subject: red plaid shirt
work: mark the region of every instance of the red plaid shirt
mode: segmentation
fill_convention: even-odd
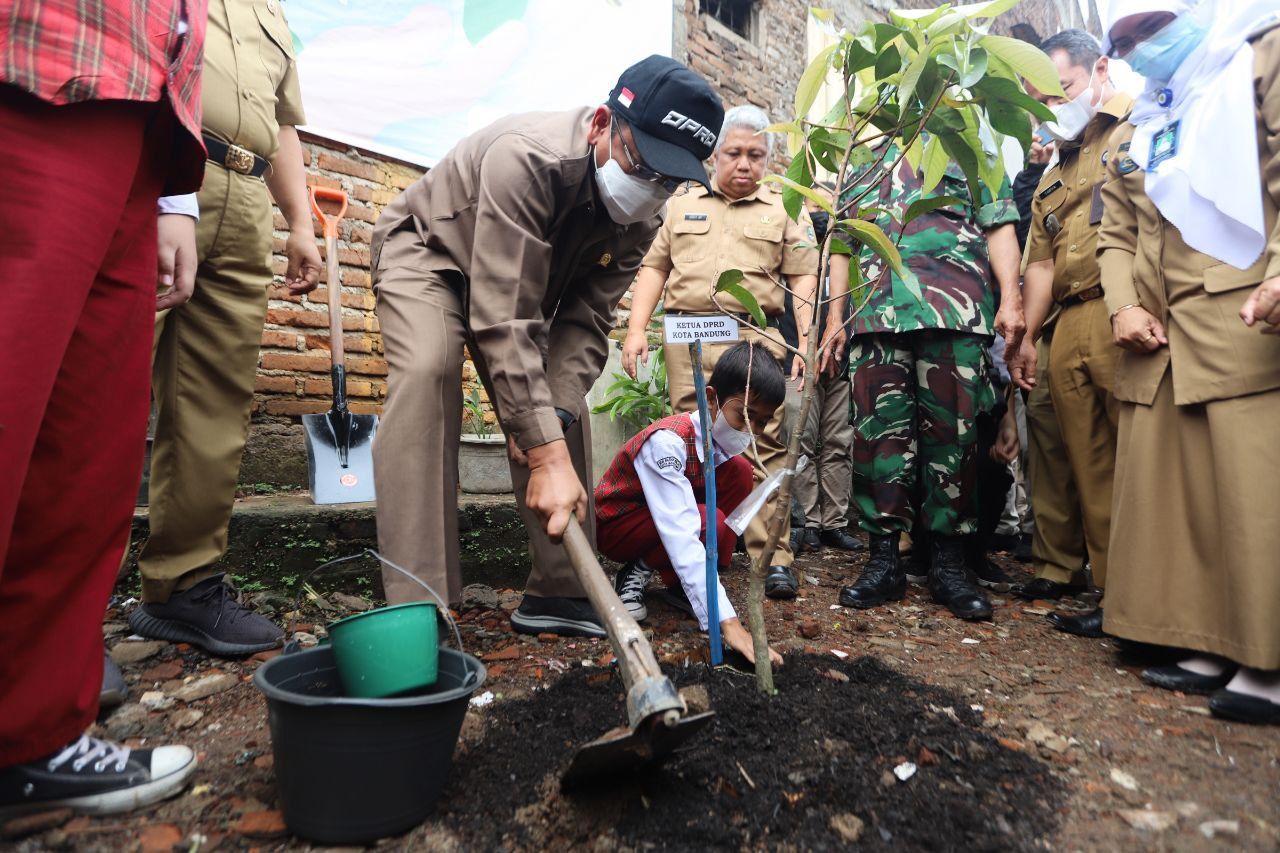
[[[94,100],[158,101],[165,97],[188,134],[180,134],[166,193],[191,192],[199,187],[205,156],[201,135],[201,72],[207,15],[207,0],[0,0],[0,82],[14,85],[50,103],[59,105]],[[186,19],[186,34],[179,33],[179,23]]]
[[[641,449],[653,433],[663,429],[673,431],[685,441],[687,457],[684,472],[696,493],[704,487],[703,467],[698,458],[697,438],[692,421],[688,415],[683,413],[669,416],[652,424],[626,443],[604,474],[594,493],[597,521],[605,521],[617,518],[643,507],[646,503],[642,486],[635,470],[635,460]]]

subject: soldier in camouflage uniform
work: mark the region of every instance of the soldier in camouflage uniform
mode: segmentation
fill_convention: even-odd
[[[854,309],[850,327],[850,372],[853,389],[855,496],[862,525],[870,536],[870,558],[857,581],[840,592],[841,605],[866,609],[905,596],[906,575],[898,560],[899,534],[918,524],[933,540],[928,585],[932,597],[962,619],[987,619],[992,606],[965,571],[961,537],[976,528],[976,416],[994,402],[985,353],[992,333],[1002,333],[1011,344],[1019,343],[1023,324],[1018,282],[1019,255],[1014,226],[1018,215],[1007,180],[994,200],[986,188],[975,202],[959,167],[952,165],[932,194],[924,194],[921,176],[904,160],[887,176],[881,171],[841,192],[841,208],[867,190],[857,206],[882,208],[875,221],[893,239],[909,205],[929,195],[954,196],[964,201],[917,217],[903,229],[899,246],[904,262],[918,277],[923,298],[919,299],[865,247],[859,260],[869,285],[852,296]],[[848,258],[833,259],[832,284],[848,274]],[[890,149],[884,163],[894,164],[898,151]],[[1003,298],[998,312],[993,280]]]

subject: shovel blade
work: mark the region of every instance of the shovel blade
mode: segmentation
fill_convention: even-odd
[[[375,497],[372,452],[372,442],[376,433],[378,420],[376,415],[356,415],[331,411],[327,413],[304,415],[302,419],[308,454],[310,489],[314,503],[321,505],[373,501]]]
[[[604,783],[625,779],[638,770],[662,763],[678,748],[691,739],[709,723],[715,715],[714,710],[682,717],[672,726],[664,725],[659,714],[644,721],[634,730],[623,726],[580,748],[561,778],[561,788],[568,789],[587,783]]]

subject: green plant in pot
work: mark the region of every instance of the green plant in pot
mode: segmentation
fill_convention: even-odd
[[[463,399],[465,428],[461,436],[458,461],[460,486],[463,493],[480,494],[510,494],[513,490],[507,454],[505,435],[488,422],[479,386],[475,385]]]

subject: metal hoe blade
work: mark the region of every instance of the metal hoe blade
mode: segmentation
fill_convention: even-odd
[[[615,778],[624,778],[631,773],[662,762],[705,727],[715,715],[713,710],[698,714],[682,717],[676,715],[673,723],[669,723],[659,714],[644,721],[635,729],[620,727],[585,745],[578,750],[561,779],[562,788],[569,789],[589,782]]]

